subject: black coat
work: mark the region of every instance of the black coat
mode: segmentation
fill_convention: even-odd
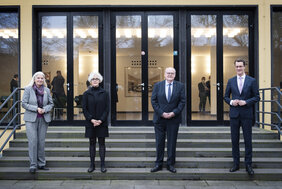
[[[107,137],[109,136],[108,127],[108,123],[107,119],[109,111],[109,96],[107,92],[103,89],[100,87],[97,88],[91,87],[86,91],[85,91],[83,95],[82,106],[84,115],[86,120],[86,124],[85,137],[91,138],[98,137]],[[101,125],[94,127],[92,123],[91,124],[91,119],[100,120],[102,121]]]

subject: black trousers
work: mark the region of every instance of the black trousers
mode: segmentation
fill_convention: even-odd
[[[245,146],[245,165],[251,165],[252,163],[252,119],[247,119],[235,118],[237,119],[230,118],[231,135],[232,145],[232,150],[233,162],[235,165],[239,165],[240,161],[240,150],[239,146],[240,134],[240,126],[242,126],[244,140]]]
[[[164,157],[165,142],[166,136],[167,134],[167,165],[173,165],[175,164],[176,150],[177,137],[179,128],[179,123],[176,123],[171,120],[161,119],[160,123],[154,125],[155,130],[156,148],[156,160],[155,162],[156,166],[162,166]]]

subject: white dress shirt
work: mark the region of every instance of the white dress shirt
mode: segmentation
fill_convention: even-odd
[[[167,98],[168,100],[168,90],[169,84],[166,80],[165,85],[166,100]],[[171,82],[171,87],[170,85],[171,89],[171,95],[172,97],[173,89],[173,82]]]
[[[239,87],[240,89],[239,85],[240,81],[240,76],[242,79],[242,91],[243,89],[244,83],[246,75],[245,76],[245,72],[242,76],[237,75],[237,86],[240,93]],[[231,100],[230,103],[230,105],[233,105],[233,100]]]

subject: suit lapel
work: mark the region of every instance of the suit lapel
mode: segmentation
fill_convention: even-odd
[[[245,90],[246,85],[249,80],[248,76],[246,74],[245,79],[242,90],[241,94],[243,94],[244,88]]]
[[[240,93],[238,86],[237,76],[235,76],[234,79],[234,81],[236,85],[236,88],[239,95]]]
[[[161,86],[161,94],[163,94],[163,96],[168,103],[166,96],[166,90],[165,92],[166,87],[165,84],[166,86],[166,81],[164,81],[166,80],[162,81]]]
[[[37,98],[34,90],[32,86],[31,89],[29,90],[31,90],[30,94],[32,99],[35,99],[33,100],[37,101]]]
[[[173,81],[173,87],[170,101],[172,101],[172,100],[174,97],[176,93],[175,93],[177,90],[177,86],[175,81]]]

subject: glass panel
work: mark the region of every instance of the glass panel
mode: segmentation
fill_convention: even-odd
[[[282,11],[278,12],[273,12],[272,19],[272,74],[273,72],[272,79],[272,87],[280,87],[280,91],[282,91],[282,71],[281,73],[282,67],[282,39]],[[276,103],[272,102],[272,112],[274,112],[278,113],[278,106]],[[279,121],[277,116],[273,115],[272,118],[272,123],[276,125]],[[278,98],[278,93],[274,91],[273,92],[272,96],[273,100],[277,100]],[[282,104],[282,99],[280,99],[280,104]],[[280,115],[282,118],[282,111]]]
[[[84,118],[81,105],[82,101],[82,96],[84,92],[88,86],[87,81],[89,73],[93,71],[99,71],[99,61],[98,54],[99,56],[98,47],[98,16],[74,16],[73,18],[74,36],[73,34],[74,48],[74,60],[73,71],[74,71],[73,75],[74,89],[73,93],[74,99],[74,115],[73,120],[84,120]]]
[[[217,74],[216,59],[216,15],[191,15],[191,43],[192,48],[191,53],[191,72],[192,77],[191,86],[191,94],[192,111],[191,120],[217,120],[217,93],[216,78]]]
[[[14,88],[18,87],[19,83],[18,78],[15,74],[19,74],[18,65],[19,67],[18,56],[18,13],[0,13],[0,21],[1,19],[0,26],[0,106],[4,102],[6,98],[10,95]],[[8,104],[4,106],[0,113],[0,120],[2,118],[13,104],[13,100],[11,99]],[[9,115],[3,122],[7,123],[12,116],[13,115]]]
[[[142,79],[141,56],[141,16],[117,16],[116,19],[116,78],[118,95],[117,96],[117,104],[116,108],[117,120],[142,120],[142,85],[141,87]]]
[[[53,120],[67,120],[67,101],[66,90],[67,92],[66,83],[67,70],[66,53],[66,16],[43,16],[42,19],[42,70],[45,74],[47,83],[49,88],[51,88],[54,103],[54,107],[52,115]]]
[[[249,56],[248,52],[249,42],[248,18],[248,15],[224,15],[223,18],[223,74],[223,86],[224,86],[223,90],[225,91],[228,80],[236,75],[236,73],[234,65],[234,61],[239,58],[246,60],[246,66],[245,71],[248,76],[249,72]],[[224,102],[224,120],[229,120],[229,105]]]
[[[158,15],[156,16],[148,16],[148,74],[148,98],[149,120],[153,120],[153,110],[150,98],[152,93],[153,85],[157,82],[164,80],[164,74],[165,68],[170,67],[174,67],[173,60],[173,15]]]

